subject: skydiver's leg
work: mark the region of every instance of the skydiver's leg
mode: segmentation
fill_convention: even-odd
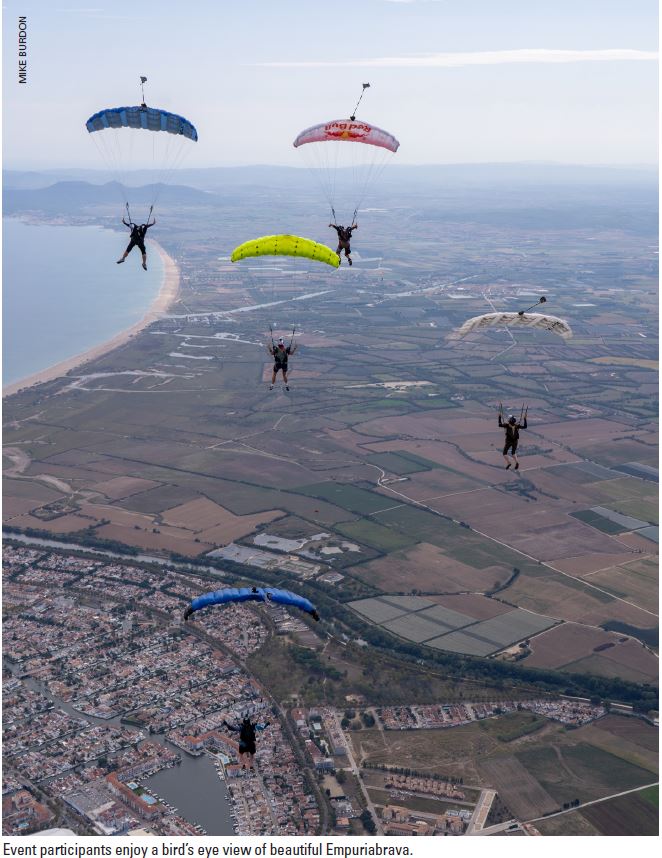
[[[117,260],[117,264],[123,263],[135,245],[136,242],[130,241],[128,245],[121,258]]]
[[[341,258],[342,242],[339,242],[338,246],[336,250],[336,254],[338,255],[339,261],[341,264]]]
[[[287,372],[286,368],[283,368],[282,372],[284,383],[285,381],[286,390],[289,391],[289,385],[287,376]]]
[[[145,252],[142,252],[142,266],[144,270],[147,270],[147,257]]]
[[[509,459],[508,456],[508,451],[511,445],[507,443],[504,447],[502,455],[506,463],[506,469],[510,468],[512,464]]]
[[[516,441],[512,446],[512,449],[511,454],[513,459],[515,463],[515,470],[519,470],[519,462],[516,454],[517,446],[518,446]]]

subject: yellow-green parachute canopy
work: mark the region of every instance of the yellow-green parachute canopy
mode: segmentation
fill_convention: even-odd
[[[277,255],[302,257],[328,264],[335,268],[339,267],[339,258],[335,252],[327,246],[306,238],[287,234],[265,236],[245,242],[234,249],[231,258],[232,263],[245,258]]]

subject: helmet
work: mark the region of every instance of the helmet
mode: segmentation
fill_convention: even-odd
[[[510,414],[508,418],[508,422],[512,424],[516,423],[516,419],[514,415]]]
[[[278,340],[278,345],[282,345],[284,344],[284,340],[281,336]]]

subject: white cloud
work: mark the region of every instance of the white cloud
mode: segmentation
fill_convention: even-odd
[[[650,61],[659,59],[657,52],[631,49],[577,50],[551,49],[518,49],[510,50],[426,54],[395,57],[370,58],[338,61],[298,61],[257,63],[252,65],[275,67],[296,67],[300,68],[333,67],[395,68],[407,68],[458,67],[478,65],[494,65],[520,63],[563,63],[609,61]]]

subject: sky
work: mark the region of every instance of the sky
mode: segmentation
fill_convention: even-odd
[[[358,116],[392,132],[402,143],[397,156],[401,164],[525,162],[648,165],[657,162],[658,43],[657,0],[336,0],[108,0],[7,0],[3,8],[3,161],[6,169],[40,169],[60,167],[103,168],[103,164],[83,125],[100,108],[140,103],[139,75],[147,75],[147,103],[187,116],[198,128],[199,141],[185,162],[186,167],[268,164],[301,165],[291,143],[299,131],[317,122],[348,116],[365,81],[371,83]],[[27,84],[18,84],[18,15],[27,17]]]

